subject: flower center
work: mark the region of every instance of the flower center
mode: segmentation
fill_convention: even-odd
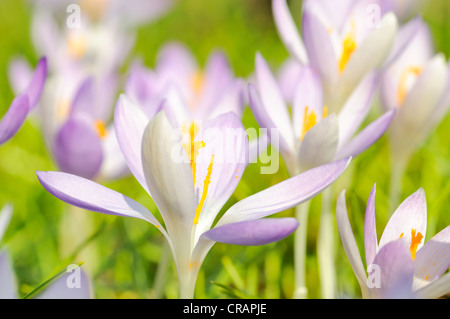
[[[416,229],[412,229],[411,232],[411,237],[412,235],[410,249],[412,260],[416,259],[415,258],[418,246],[421,242],[423,238],[423,236],[419,231],[416,236]],[[404,233],[401,233],[399,237],[400,238],[404,237]]]
[[[347,65],[347,64],[354,52],[357,48],[356,37],[356,26],[354,22],[352,22],[350,31],[348,32],[343,40],[342,45],[343,45],[343,49],[341,57],[339,61],[339,72],[342,73],[345,69]]]
[[[69,55],[77,59],[81,59],[85,54],[87,50],[87,41],[85,35],[79,32],[73,32],[68,34],[67,39],[67,48]]]
[[[410,87],[410,81],[412,78],[415,79],[422,73],[422,68],[419,66],[410,66],[406,68],[405,68],[402,73],[401,75],[399,84],[397,92],[397,101],[399,105],[403,104],[406,98],[406,96]]]
[[[307,132],[318,123],[316,114],[312,109],[309,113],[309,108],[307,105],[304,110],[303,122],[301,136],[300,135],[300,139],[302,142]],[[324,106],[323,111],[322,118],[325,118],[328,114],[328,110],[327,106]]]
[[[86,12],[90,19],[95,21],[100,19],[103,16],[106,11],[108,4],[108,0],[82,0],[79,2],[83,12]]]
[[[107,129],[105,124],[102,120],[98,120],[94,122],[94,126],[97,132],[98,136],[102,139],[104,139],[107,135]]]

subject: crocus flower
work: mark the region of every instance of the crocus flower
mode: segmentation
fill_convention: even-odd
[[[310,65],[316,69],[323,83],[325,103],[331,112],[336,112],[340,110],[349,96],[366,75],[371,71],[380,67],[385,63],[389,63],[388,59],[397,31],[397,20],[393,12],[387,12],[388,6],[384,5],[383,1],[364,0],[360,1],[342,1],[338,4],[334,1],[320,0],[304,1],[302,16],[302,37],[301,37],[287,6],[286,0],[272,0],[275,23],[281,39],[291,55],[304,65]],[[396,48],[396,52],[401,52],[402,46]],[[397,54],[392,54],[391,59]]]
[[[150,118],[161,110],[161,101],[169,99],[185,101],[184,105],[180,105],[181,109],[177,111],[180,123],[178,125],[189,125],[193,121],[206,121],[218,115],[232,111],[241,116],[244,103],[243,88],[243,81],[235,76],[226,56],[222,51],[217,50],[210,55],[203,70],[198,64],[190,50],[181,43],[169,42],[160,51],[154,69],[145,68],[140,62],[134,63],[127,81],[125,92],[130,99],[143,107],[145,113]]]
[[[402,22],[418,14],[424,6],[425,2],[424,0],[385,0],[384,2],[396,15]]]
[[[377,77],[375,73],[369,74],[353,93],[338,114],[331,113],[325,103],[320,78],[317,72],[311,67],[306,66],[299,69],[298,79],[292,104],[292,117],[290,117],[287,106],[277,82],[264,58],[258,53],[256,57],[256,85],[249,84],[249,96],[250,106],[261,127],[270,128],[275,128],[279,130],[279,149],[285,160],[290,174],[294,175],[301,171],[350,156],[356,156],[376,142],[389,126],[394,113],[388,112],[370,124],[359,133],[355,134],[368,113],[377,82]]]
[[[70,288],[67,283],[70,279],[71,273],[69,272],[59,277],[41,292],[39,294],[36,298],[41,299],[88,299],[92,296],[90,280],[84,272],[79,268],[79,287],[74,287]],[[14,274],[10,256],[8,250],[0,250],[0,299],[17,299],[18,295],[16,279]],[[11,218],[13,209],[11,204],[6,204],[0,212],[0,243],[2,239]]]
[[[40,98],[43,90],[47,75],[47,61],[45,57],[40,59],[33,74],[30,75],[30,79],[26,83],[20,94],[14,99],[5,115],[0,122],[0,144],[4,143],[14,136],[21,127],[30,111],[34,109]]]
[[[396,115],[390,128],[390,137],[393,155],[395,160],[408,159],[411,154],[429,134],[430,130],[436,126],[443,118],[447,112],[450,105],[450,69],[446,64],[444,54],[434,54],[432,38],[428,26],[420,19],[415,19],[401,28],[397,39],[397,43],[405,41],[405,37],[409,37],[410,30],[414,27],[414,35],[397,59],[388,67],[383,70],[380,87],[382,104],[386,110],[397,109]],[[406,139],[410,142],[405,143]]]
[[[341,192],[337,204],[337,222],[342,242],[351,265],[361,287],[363,297],[378,298],[437,298],[450,292],[450,274],[443,275],[450,266],[450,225],[426,242],[427,209],[424,189],[420,189],[401,203],[389,220],[379,241],[377,237],[375,218],[375,198],[376,186],[374,186],[369,197],[365,214],[364,235],[364,247],[366,263],[369,274],[367,278],[355,238],[353,234],[347,213],[345,198],[345,191]]]
[[[40,182],[53,195],[68,203],[85,209],[107,214],[140,218],[156,226],[168,241],[175,261],[180,285],[180,298],[192,298],[197,274],[206,255],[215,242],[244,245],[260,245],[280,240],[294,231],[298,225],[294,218],[262,219],[267,216],[294,206],[314,196],[335,180],[346,168],[348,159],[326,165],[304,173],[240,201],[227,210],[215,226],[211,228],[220,210],[233,193],[244,171],[248,143],[242,123],[232,111],[205,122],[193,135],[193,139],[185,140],[186,132],[175,130],[171,124],[170,113],[160,112],[147,123],[139,106],[135,105],[126,97],[122,97],[116,108],[115,121],[116,133],[124,155],[133,174],[153,199],[164,221],[165,227],[144,207],[128,197],[90,181],[70,174],[58,172],[37,172]]]

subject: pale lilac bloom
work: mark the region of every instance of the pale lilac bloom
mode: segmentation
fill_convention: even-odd
[[[384,109],[388,110],[397,109],[396,115],[390,128],[390,138],[395,159],[404,158],[408,159],[412,152],[426,139],[429,134],[446,115],[450,104],[450,69],[446,62],[443,54],[435,54],[432,38],[429,27],[418,17],[401,28],[396,42],[396,46],[408,39],[411,28],[415,30],[414,35],[400,55],[388,67],[383,70],[380,87],[381,99]]]
[[[313,167],[351,156],[356,156],[365,150],[381,137],[388,127],[394,115],[393,111],[387,112],[358,133],[357,131],[365,119],[369,111],[378,80],[377,73],[372,73],[366,76],[347,100],[339,113],[331,112],[326,105],[319,74],[313,68],[306,66],[300,67],[295,89],[292,97],[292,116],[290,116],[287,105],[280,88],[267,63],[262,56],[258,53],[256,57],[256,84],[249,84],[249,101],[254,115],[261,127],[279,129],[279,149],[285,161],[291,176]]]
[[[0,144],[4,143],[14,136],[23,124],[27,116],[36,106],[41,96],[47,76],[47,61],[45,57],[40,59],[34,72],[30,74],[28,81],[24,82],[22,88],[19,92],[17,97],[12,102],[7,112],[1,120],[0,123]]]
[[[328,0],[314,0],[304,1],[302,15],[302,37],[289,11],[286,0],[272,0],[275,23],[281,39],[289,52],[294,57],[303,65],[310,65],[317,70],[323,84],[325,104],[329,107],[331,112],[336,112],[340,110],[349,96],[368,73],[388,63],[395,55],[389,57],[397,31],[397,20],[394,14],[388,11],[389,7],[383,1],[367,0],[356,1],[346,0],[337,2]],[[401,51],[402,47],[397,47],[396,52]]]
[[[92,287],[89,279],[85,272],[80,269],[79,272],[79,282],[75,283],[80,285],[78,287],[69,288],[66,281],[71,280],[70,276],[72,273],[68,272],[58,278],[35,297],[39,299],[87,299],[92,298]],[[0,250],[0,299],[18,299],[18,293],[17,284],[9,252],[6,250]],[[0,242],[1,242],[12,215],[13,208],[11,204],[6,204],[0,212]]]
[[[204,123],[194,135],[194,139],[186,141],[184,137],[188,133],[181,131],[171,124],[171,114],[161,111],[148,122],[140,107],[134,104],[127,97],[122,97],[117,106],[115,116],[116,133],[122,150],[132,173],[153,199],[164,221],[165,227],[144,207],[126,196],[75,175],[58,172],[37,172],[39,180],[49,192],[67,203],[89,210],[107,214],[139,218],[148,221],[160,230],[170,245],[177,269],[180,286],[180,298],[192,298],[198,272],[206,255],[216,241],[230,244],[249,245],[262,245],[282,239],[297,229],[298,223],[294,218],[266,219],[262,218],[295,206],[313,197],[334,181],[347,167],[348,159],[319,167],[292,178],[240,201],[227,210],[212,229],[213,223],[224,205],[232,195],[245,170],[248,141],[242,124],[233,112],[220,115]]]
[[[420,189],[405,200],[396,210],[388,222],[379,241],[376,230],[375,207],[375,197],[376,187],[374,186],[369,197],[365,214],[364,235],[364,248],[366,265],[370,271],[367,276],[350,223],[347,213],[344,190],[339,196],[336,212],[339,231],[343,245],[351,265],[360,285],[364,298],[438,298],[450,292],[450,274],[444,274],[450,266],[450,225],[429,240],[425,243],[427,223],[427,208],[424,190]],[[377,275],[379,280],[378,285],[375,279]]]

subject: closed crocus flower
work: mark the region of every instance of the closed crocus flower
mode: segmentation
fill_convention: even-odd
[[[381,1],[339,1],[317,0],[304,2],[302,16],[302,37],[300,34],[290,14],[286,0],[272,0],[273,10],[276,26],[281,38],[287,49],[302,65],[310,65],[316,69],[323,83],[324,95],[324,101],[330,112],[336,112],[340,110],[349,96],[365,76],[371,71],[380,67],[386,63],[392,48],[397,31],[397,20],[394,14],[387,11],[388,7]],[[396,52],[401,51],[402,47],[397,47]]]
[[[385,0],[384,2],[396,15],[400,20],[404,21],[418,14],[423,8],[425,4],[425,0]]]
[[[47,76],[47,60],[45,57],[40,59],[34,72],[27,77],[27,80],[23,81],[21,89],[18,94],[19,94],[12,102],[7,112],[1,120],[0,123],[0,144],[4,143],[14,136],[20,128],[28,115],[37,105],[42,93]]]
[[[142,106],[146,114],[151,117],[161,109],[161,101],[169,97],[184,100],[187,104],[187,108],[181,111],[190,121],[195,120],[205,121],[218,115],[232,111],[241,116],[244,103],[243,81],[235,76],[226,56],[222,51],[214,51],[209,57],[204,68],[200,67],[189,49],[180,43],[172,42],[165,45],[160,51],[154,69],[149,69],[143,66],[140,62],[136,62],[132,67],[127,82],[125,92],[130,99]]]
[[[326,104],[319,74],[311,67],[306,66],[299,68],[299,72],[292,103],[292,116],[289,115],[288,107],[280,88],[267,63],[259,52],[256,57],[256,84],[249,84],[249,102],[255,117],[261,127],[279,130],[279,150],[284,158],[290,174],[293,175],[319,165],[350,156],[358,155],[378,140],[388,127],[392,119],[394,111],[388,112],[370,124],[359,133],[355,134],[368,114],[378,79],[375,73],[370,74],[362,81],[349,98],[339,113],[331,111]]]
[[[39,299],[87,299],[92,298],[92,287],[89,279],[85,272],[80,269],[78,273],[80,277],[78,282],[79,286],[70,288],[66,283],[70,280],[71,273],[67,272],[56,279],[35,297]],[[0,249],[0,299],[18,299],[18,293],[17,284],[9,251]],[[0,212],[0,243],[9,224],[12,215],[13,209],[12,205],[8,204],[4,206]]]
[[[197,274],[206,255],[215,242],[243,245],[262,245],[279,240],[292,233],[299,224],[294,218],[262,219],[267,216],[294,206],[314,196],[326,187],[343,172],[347,165],[348,159],[326,165],[304,173],[240,201],[228,209],[213,228],[211,227],[222,207],[232,195],[245,169],[248,143],[243,126],[235,114],[231,112],[206,121],[187,143],[184,138],[187,133],[176,129],[171,124],[170,113],[160,112],[148,122],[141,109],[123,96],[123,103],[118,103],[115,116],[116,133],[122,150],[130,168],[136,178],[153,199],[164,221],[165,227],[144,207],[128,197],[90,181],[71,174],[56,172],[38,172],[38,177],[43,186],[52,194],[68,203],[85,209],[107,214],[139,218],[149,222],[157,227],[168,241],[176,264],[180,286],[180,298],[192,298]]]
[[[396,115],[390,129],[390,137],[392,145],[392,150],[395,160],[407,160],[413,151],[423,142],[430,132],[445,115],[450,105],[450,72],[443,55],[434,53],[431,34],[426,24],[420,18],[410,22],[400,30],[397,42],[404,42],[404,38],[409,36],[410,29],[414,28],[414,35],[399,57],[388,67],[383,70],[380,89],[383,106],[387,110],[397,109]]]
[[[366,264],[369,275],[367,275],[351,227],[347,213],[345,198],[345,190],[340,194],[336,210],[338,227],[343,245],[355,274],[361,287],[363,297],[368,298],[438,298],[450,292],[450,274],[444,274],[450,266],[450,226],[444,229],[425,243],[427,223],[427,207],[424,189],[420,189],[401,203],[389,220],[379,241],[377,237],[375,213],[375,195],[376,187],[374,186],[369,197],[365,214],[364,235],[364,247]]]

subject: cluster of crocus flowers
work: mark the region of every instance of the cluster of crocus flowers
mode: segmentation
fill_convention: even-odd
[[[450,266],[450,225],[425,242],[427,225],[427,207],[424,189],[420,189],[401,203],[389,220],[379,241],[377,237],[375,211],[375,197],[376,187],[374,186],[369,197],[365,213],[364,232],[364,246],[367,275],[366,273],[350,223],[347,211],[344,191],[339,195],[336,212],[339,231],[344,248],[361,288],[363,298],[438,298],[450,292],[450,274],[444,274]]]
[[[92,297],[92,287],[89,279],[85,273],[80,268],[78,271],[79,277],[77,280],[77,286],[71,287],[66,283],[70,280],[71,273],[69,272],[58,277],[34,298],[41,299],[88,299]],[[16,279],[14,273],[10,255],[7,249],[0,249],[0,299],[16,299],[19,297]],[[0,242],[1,242],[12,217],[13,209],[12,205],[8,204],[0,210]]]
[[[165,227],[144,207],[128,197],[81,177],[61,172],[38,172],[38,177],[43,186],[52,194],[68,203],[85,209],[107,214],[140,218],[156,226],[169,242],[177,269],[180,286],[180,298],[192,298],[198,272],[205,257],[215,242],[243,245],[262,245],[282,239],[293,232],[299,226],[295,218],[270,219],[265,217],[290,208],[313,197],[332,183],[347,167],[349,159],[345,159],[310,170],[240,201],[229,208],[220,219],[216,219],[224,204],[229,200],[240,180],[247,164],[248,142],[243,125],[233,112],[226,113],[201,123],[192,135],[171,124],[174,120],[171,116],[170,102],[148,122],[140,107],[133,104],[127,97],[122,97],[117,106],[114,119],[118,140],[131,171],[155,202],[163,219]]]

